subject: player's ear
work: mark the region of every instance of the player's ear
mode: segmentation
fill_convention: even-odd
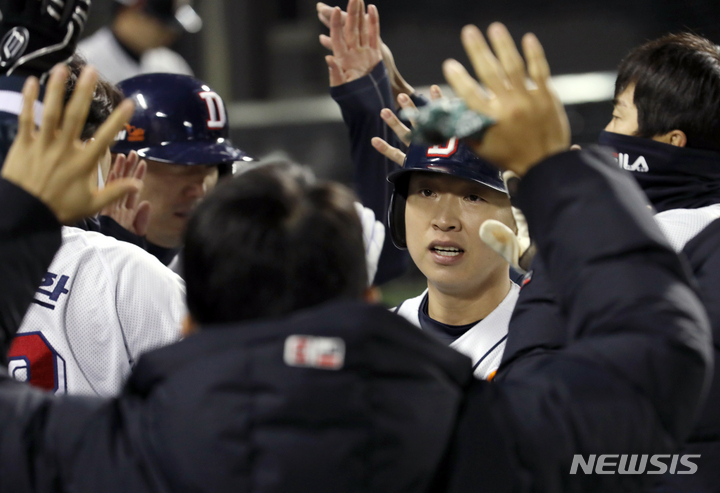
[[[182,338],[185,338],[195,333],[199,332],[199,327],[190,314],[187,314],[184,318],[182,322],[182,326],[181,333]]]
[[[687,143],[687,135],[681,130],[677,129],[669,132],[663,135],[653,137],[653,140],[659,141],[668,144],[679,147],[685,147]]]

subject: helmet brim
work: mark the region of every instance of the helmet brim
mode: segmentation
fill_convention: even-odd
[[[132,149],[136,151],[141,158],[166,163],[182,165],[205,165],[225,163],[229,164],[238,161],[253,161],[249,155],[225,141],[212,143],[191,142],[168,143],[164,145],[136,149],[132,148],[124,149],[125,146],[119,145],[113,147],[112,152],[128,154]]]
[[[443,174],[475,182],[483,185],[500,192],[508,193],[502,180],[494,177],[490,177],[478,176],[470,170],[468,165],[464,164],[443,163],[438,165],[426,164],[422,167],[404,168],[397,169],[391,172],[387,176],[387,180],[395,185],[403,177],[409,173],[414,172],[426,172]]]

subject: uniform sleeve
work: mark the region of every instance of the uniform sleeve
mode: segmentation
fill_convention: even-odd
[[[394,109],[390,84],[384,63],[380,62],[371,73],[366,76],[346,84],[331,88],[331,96],[339,105],[349,133],[354,171],[354,187],[363,205],[373,210],[377,219],[383,222],[387,228],[387,213],[392,186],[387,180],[388,173],[397,168],[396,164],[383,156],[374,149],[370,142],[373,137],[380,137],[395,147],[402,146],[392,130],[383,122],[379,115],[383,108]],[[386,236],[374,284],[382,284],[404,273],[409,262],[407,253],[394,247],[390,234],[386,230]]]
[[[114,257],[113,262],[116,273],[117,313],[131,360],[131,364],[135,363],[140,355],[150,350],[170,344],[179,340],[182,321],[187,311],[185,305],[185,285],[181,278],[149,254],[136,252],[128,252],[123,257]]]

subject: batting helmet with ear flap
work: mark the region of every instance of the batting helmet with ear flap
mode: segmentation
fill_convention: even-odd
[[[231,164],[238,161],[253,161],[251,157],[231,144],[229,137],[229,126],[226,108],[221,97],[204,83],[190,76],[173,74],[145,74],[121,81],[118,86],[125,96],[134,100],[135,112],[124,130],[118,134],[111,152],[126,154],[134,150],[142,158],[179,165],[200,165]]]
[[[405,209],[407,198],[409,178],[409,173],[419,171],[445,174],[473,181],[498,191],[508,193],[500,170],[491,164],[479,158],[464,144],[454,137],[443,146],[426,147],[414,144],[409,146],[403,167],[390,173],[387,178],[394,186],[388,211],[388,222],[392,240],[397,248],[407,249],[405,225]]]

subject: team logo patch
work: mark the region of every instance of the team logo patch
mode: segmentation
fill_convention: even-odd
[[[455,137],[453,137],[443,146],[436,145],[428,148],[427,153],[427,157],[449,157],[453,155],[458,149],[458,139]]]
[[[8,31],[0,42],[0,67],[6,67],[12,64],[24,54],[28,46],[30,35],[28,30],[24,27],[17,26]]]
[[[216,93],[212,91],[206,91],[198,93],[198,96],[206,103],[208,112],[208,118],[206,122],[208,129],[213,130],[223,129],[227,122],[227,113],[222,98]]]
[[[345,344],[343,340],[339,338],[321,337],[298,335],[288,336],[285,342],[284,351],[284,361],[288,366],[299,367],[306,367],[327,370],[338,370],[342,368],[344,364],[345,350]]]

